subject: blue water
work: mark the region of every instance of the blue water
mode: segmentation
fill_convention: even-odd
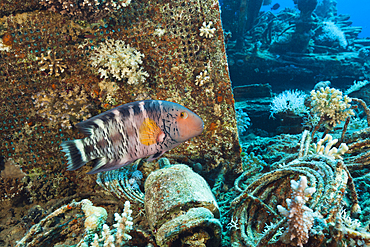
[[[353,1],[343,0],[339,0],[338,3],[337,7],[338,9],[338,13],[346,14],[350,15],[353,22],[352,26],[362,26],[362,31],[359,35],[359,37],[370,37],[370,28],[369,24],[370,18],[369,19],[370,5],[370,1],[368,0],[357,0]]]
[[[352,17],[349,19],[353,22],[352,26],[362,26],[362,31],[359,35],[359,39],[360,38],[370,37],[370,26],[369,24],[370,20],[369,16],[370,12],[370,0],[356,0],[352,1],[346,0],[337,0],[337,6],[338,14],[348,14]],[[262,12],[270,9],[275,3],[278,3],[282,6],[277,10],[274,12],[278,12],[286,7],[290,8],[294,8],[293,0],[273,0],[271,5],[261,7]]]

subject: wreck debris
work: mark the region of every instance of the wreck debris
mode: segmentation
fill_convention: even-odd
[[[191,245],[196,242],[203,244],[200,246],[219,246],[221,238],[221,225],[219,221],[219,209],[216,201],[206,181],[199,175],[193,172],[187,165],[177,164],[154,171],[150,174],[145,183],[145,210],[147,219],[151,229],[154,233],[158,244],[161,246],[169,246],[182,243]]]

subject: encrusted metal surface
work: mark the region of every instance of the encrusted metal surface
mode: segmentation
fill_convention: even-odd
[[[59,145],[64,140],[84,137],[73,127],[75,123],[121,104],[143,99],[158,99],[176,102],[192,110],[202,117],[205,123],[205,129],[202,135],[181,145],[167,154],[168,158],[184,163],[194,161],[202,163],[207,171],[227,161],[231,163],[239,162],[240,148],[238,142],[233,99],[228,72],[218,1],[214,0],[191,1],[133,1],[126,7],[118,10],[114,8],[100,20],[85,20],[84,16],[88,10],[79,15],[72,11],[61,14],[51,1],[48,10],[40,3],[34,1],[12,2],[1,0],[0,5],[0,31],[0,154],[6,160],[11,159],[27,173],[33,183],[26,183],[34,200],[47,200],[56,196],[64,196],[83,191],[94,184],[94,176],[85,176],[86,168],[73,172],[65,172],[65,160],[62,156]],[[144,55],[141,66],[149,75],[145,82],[130,85],[124,81],[101,79],[97,69],[92,67],[89,59],[98,45],[108,39],[122,40]],[[213,33],[201,33],[201,27],[215,28]],[[82,178],[86,187],[79,186]]]

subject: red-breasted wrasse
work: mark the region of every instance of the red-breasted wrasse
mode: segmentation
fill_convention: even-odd
[[[113,170],[132,163],[138,159],[148,157],[148,162],[155,160],[169,150],[192,138],[201,134],[204,128],[204,124],[202,120],[198,115],[181,105],[172,102],[156,100],[143,100],[122,105],[93,117],[76,125],[79,130],[88,136],[82,139],[64,141],[61,145],[62,151],[66,153],[68,164],[67,169],[71,171],[81,167],[91,160],[94,164],[94,168],[87,174],[92,174],[105,171]]]

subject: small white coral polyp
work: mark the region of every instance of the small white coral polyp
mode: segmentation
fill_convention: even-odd
[[[207,38],[211,38],[213,37],[216,30],[216,28],[212,28],[213,23],[211,20],[208,24],[205,22],[203,22],[203,24],[201,28],[199,29],[200,31],[200,36],[205,36]]]
[[[57,77],[61,75],[65,70],[67,67],[63,62],[63,58],[56,58],[56,51],[53,52],[49,50],[46,57],[42,52],[40,58],[38,57],[35,59],[40,60],[37,64],[41,65],[40,70],[43,71],[48,71],[49,76],[54,74]]]
[[[349,104],[352,100],[346,94],[343,98],[342,92],[336,89],[327,87],[316,91],[312,90],[311,93],[311,102],[312,112],[316,114],[321,118],[324,117],[329,124],[334,127],[338,123],[345,120],[349,116],[355,114],[351,108],[351,104]]]
[[[99,47],[95,49],[95,51],[90,57],[91,62],[92,66],[97,68],[102,78],[107,78],[111,77],[115,78],[120,81],[127,79],[127,84],[137,84],[145,81],[149,74],[141,68],[143,54],[138,51],[134,48],[130,47],[130,44],[125,45],[125,42],[121,40],[107,40],[104,42],[100,43]]]

